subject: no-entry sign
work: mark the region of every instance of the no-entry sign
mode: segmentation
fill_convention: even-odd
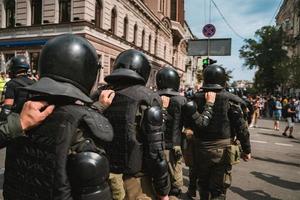
[[[215,34],[216,30],[215,26],[211,24],[207,24],[203,27],[202,32],[205,37],[211,37]]]

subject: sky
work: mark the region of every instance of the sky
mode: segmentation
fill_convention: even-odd
[[[239,49],[245,44],[243,38],[254,38],[255,31],[266,25],[275,25],[275,14],[281,1],[282,0],[214,0],[219,9],[227,21],[233,28],[237,34],[236,34],[228,27],[212,3],[211,4],[211,16],[209,21],[210,0],[185,0],[185,14],[186,20],[190,27],[194,35],[201,39],[205,38],[202,33],[202,29],[205,24],[212,23],[216,28],[216,34],[211,38],[232,38],[231,51],[231,56],[226,56],[210,57],[218,61],[217,64],[220,64],[228,70],[233,70],[232,74],[233,80],[248,80],[252,81],[256,70],[249,70],[243,66],[244,60],[239,57]],[[236,35],[240,35],[242,38]]]

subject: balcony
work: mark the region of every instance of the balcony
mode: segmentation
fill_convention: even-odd
[[[179,45],[180,40],[184,38],[185,36],[185,31],[183,27],[179,22],[175,21],[172,21],[171,19],[171,24],[172,34],[174,37],[175,41],[177,41]]]

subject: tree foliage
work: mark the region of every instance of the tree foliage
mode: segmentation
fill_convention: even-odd
[[[288,59],[286,51],[282,49],[282,45],[284,40],[284,35],[281,29],[277,29],[276,27],[272,26],[265,26],[255,32],[255,39],[247,39],[243,42],[246,44],[242,46],[240,50],[240,57],[245,60],[244,65],[246,67],[249,69],[257,69],[254,81],[254,85],[259,91],[272,92],[279,86],[281,86],[282,82],[289,76],[284,67],[285,63]]]

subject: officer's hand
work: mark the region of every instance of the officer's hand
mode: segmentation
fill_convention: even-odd
[[[187,128],[185,128],[183,132],[185,135],[187,139],[191,139],[193,136],[193,131],[191,129]]]
[[[160,196],[159,199],[162,200],[169,200],[169,196],[167,195],[165,196]]]
[[[247,162],[248,161],[251,159],[251,154],[250,153],[248,154],[243,153],[242,155],[242,159]]]
[[[162,102],[163,104],[163,108],[168,108],[170,100],[170,98],[166,96],[161,96]]]
[[[211,103],[214,104],[216,96],[216,93],[214,92],[206,92],[205,94],[205,98],[207,103]]]
[[[22,110],[20,114],[20,118],[21,126],[23,130],[27,130],[32,128],[38,125],[48,116],[52,113],[54,109],[54,105],[48,105],[47,102],[33,101],[27,101],[24,105]]]
[[[112,90],[102,90],[101,95],[100,93],[99,100],[98,98],[100,104],[104,106],[106,108],[110,106],[112,102],[115,95],[115,92]]]

